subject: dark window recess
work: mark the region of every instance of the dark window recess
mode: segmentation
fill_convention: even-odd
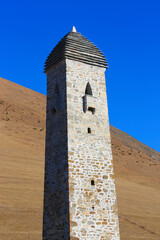
[[[91,128],[88,128],[88,133],[91,133]]]
[[[88,82],[86,87],[85,94],[92,95],[92,90],[89,82]]]
[[[88,107],[88,111],[91,111],[93,115],[95,112],[95,108],[91,107]]]
[[[94,206],[92,208],[94,211]]]
[[[55,90],[55,94],[58,95],[59,94],[59,90],[58,83],[56,83]]]
[[[52,110],[52,114],[54,115],[57,111],[54,107]]]
[[[95,184],[94,180],[91,180],[91,185],[95,185]]]

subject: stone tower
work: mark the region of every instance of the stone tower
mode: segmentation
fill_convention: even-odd
[[[45,172],[44,197],[43,238],[43,240],[109,240],[119,240],[119,228],[116,203],[116,197],[111,146],[106,92],[105,81],[105,71],[107,67],[107,63],[102,52],[92,43],[86,38],[76,31],[74,26],[72,31],[63,37],[50,54],[47,59],[45,65],[45,72],[47,76],[47,106],[46,139]]]

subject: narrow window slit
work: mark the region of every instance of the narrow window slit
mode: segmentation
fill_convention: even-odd
[[[88,128],[88,133],[91,133],[91,128]]]
[[[94,187],[95,183],[94,180],[91,180],[91,185],[93,185]]]
[[[58,83],[56,83],[55,90],[55,94],[58,95],[59,94],[59,90]]]

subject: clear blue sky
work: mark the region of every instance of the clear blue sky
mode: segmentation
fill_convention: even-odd
[[[106,77],[109,109],[110,123],[116,127],[128,133],[140,141],[157,150],[160,151],[160,0],[146,1],[140,0],[128,1],[118,0],[112,1],[104,0],[94,1],[96,0],[66,1],[42,0],[12,1],[6,0],[1,2],[0,17],[0,76],[14,82],[44,94],[46,94],[46,77],[43,71],[43,67],[45,59],[56,44],[64,35],[70,31],[74,24],[79,32],[97,45],[104,53],[107,58],[109,64],[109,68],[106,72]]]

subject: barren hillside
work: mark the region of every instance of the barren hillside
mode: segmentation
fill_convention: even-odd
[[[0,166],[0,226],[0,239],[5,240],[41,240],[42,224],[43,190],[44,164],[45,123],[45,96],[4,79],[0,77]],[[152,149],[141,143],[127,134],[111,126],[112,147],[114,158],[114,163],[118,201],[121,240],[145,240],[160,239],[160,158],[160,154]]]

